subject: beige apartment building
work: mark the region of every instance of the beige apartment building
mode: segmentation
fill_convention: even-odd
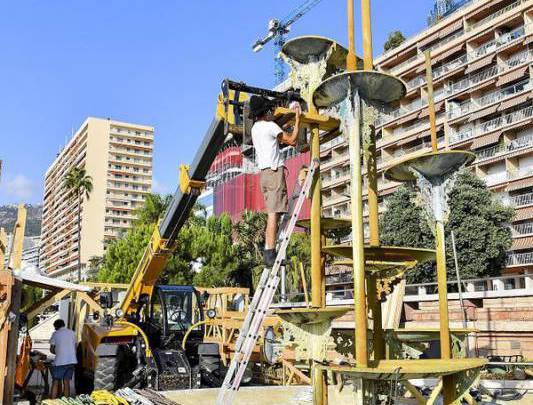
[[[101,257],[105,252],[107,244],[131,227],[134,217],[134,210],[142,205],[146,194],[151,192],[152,180],[153,139],[154,127],[89,117],[59,154],[46,172],[41,236],[40,267],[52,276],[76,280],[78,256],[81,255],[82,266],[86,266],[89,260],[95,256]],[[81,224],[77,220],[78,209],[77,202],[69,197],[63,186],[66,175],[72,167],[84,167],[93,180],[93,189],[89,199],[84,199],[81,208]],[[78,228],[81,225],[81,252],[78,252]]]
[[[516,214],[512,224],[513,244],[509,253],[508,272],[533,269],[533,97],[531,78],[533,57],[533,0],[474,0],[465,6],[376,59],[376,68],[402,78],[407,85],[407,96],[392,109],[381,114],[377,123],[378,137],[380,211],[385,207],[383,203],[399,184],[384,179],[383,170],[406,156],[425,153],[431,150],[424,59],[424,51],[429,49],[432,55],[439,148],[464,149],[474,152],[478,157],[471,167],[505,203],[515,208]],[[322,146],[323,199],[324,215],[329,216],[346,216],[349,212],[349,170],[348,147],[345,140],[339,139]]]

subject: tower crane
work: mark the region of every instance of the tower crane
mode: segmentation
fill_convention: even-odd
[[[268,26],[268,31],[265,37],[259,39],[253,44],[252,48],[254,52],[259,52],[266,44],[272,40],[274,41],[275,53],[275,80],[277,85],[282,82],[285,76],[285,69],[284,64],[279,54],[285,42],[285,37],[289,32],[293,24],[323,0],[307,0],[302,4],[293,10],[283,19],[270,19]]]

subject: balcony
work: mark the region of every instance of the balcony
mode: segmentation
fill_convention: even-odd
[[[496,145],[482,150],[476,153],[477,157],[477,163],[482,161],[499,155],[503,155],[507,153],[533,146],[533,134],[528,135],[528,136],[512,141],[508,144],[504,145]]]
[[[516,8],[521,4],[522,4],[522,0],[519,0],[513,3],[512,3],[505,7],[474,23],[467,27],[466,31],[470,31],[475,30],[475,29],[492,21],[502,15]]]
[[[526,252],[524,253],[512,253],[508,255],[506,265],[508,266],[525,265],[532,265],[533,263],[533,252]]]
[[[342,184],[343,182],[351,180],[350,179],[350,175],[349,171],[345,171],[347,172],[340,173],[333,175],[325,177],[322,180],[322,187],[328,187],[334,184],[338,183]]]
[[[451,71],[463,66],[468,62],[468,58],[467,54],[465,54],[433,70],[433,79],[437,79]]]
[[[470,128],[464,131],[458,132],[454,134],[450,137],[450,144],[456,143],[473,138],[474,136],[481,135],[501,129],[507,126],[521,121],[533,117],[533,106],[529,106],[520,110],[498,117],[477,125],[474,128]]]
[[[462,116],[480,108],[488,106],[502,100],[530,90],[532,86],[529,80],[526,80],[511,86],[508,86],[500,90],[493,91],[476,100],[468,100],[449,110],[447,114],[449,119],[453,119]]]
[[[519,207],[533,204],[533,192],[529,192],[531,193],[527,193],[514,196],[508,198],[507,200],[509,205],[516,208]]]
[[[516,224],[511,227],[514,236],[522,236],[530,234],[533,234],[533,222],[526,222],[524,223]]]

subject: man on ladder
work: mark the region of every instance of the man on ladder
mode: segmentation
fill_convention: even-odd
[[[255,122],[252,128],[252,140],[256,153],[256,162],[261,171],[260,178],[261,189],[263,194],[268,215],[265,239],[264,261],[266,267],[272,267],[276,258],[276,240],[278,232],[279,215],[287,212],[288,206],[287,188],[283,163],[280,151],[279,143],[295,146],[300,129],[300,106],[296,102],[291,108],[296,114],[294,127],[291,133],[284,131],[273,119],[272,110],[274,106],[271,101],[266,98],[253,95],[250,100],[250,115]]]
[[[251,108],[258,120],[252,129],[253,142],[258,153],[258,161],[259,167],[267,170],[262,170],[261,177],[269,218],[270,229],[267,228],[267,250],[270,250],[268,260],[259,280],[235,344],[235,351],[217,398],[216,405],[231,405],[247,367],[254,348],[261,333],[261,328],[273,299],[280,280],[278,273],[283,264],[289,242],[304,202],[309,196],[311,185],[319,164],[319,160],[313,160],[298,190],[297,197],[288,205],[285,180],[282,163],[280,158],[278,141],[290,144],[295,143],[300,127],[300,106],[293,106],[296,114],[296,124],[291,135],[287,134],[278,126],[271,125],[270,112],[271,104],[264,104],[265,99],[251,101]],[[286,216],[280,234],[277,238],[277,253],[275,248],[278,224],[278,213],[289,211]],[[279,180],[272,180],[270,176],[279,175]],[[263,141],[271,147],[264,146]]]

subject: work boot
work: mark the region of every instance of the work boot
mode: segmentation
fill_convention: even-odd
[[[270,268],[274,265],[276,257],[276,250],[274,249],[265,249],[264,252],[264,262],[265,266]]]

